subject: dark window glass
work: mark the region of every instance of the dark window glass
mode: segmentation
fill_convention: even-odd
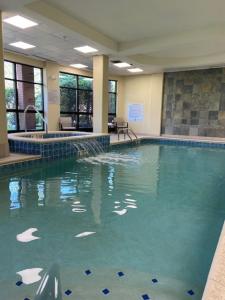
[[[39,111],[44,116],[43,105],[43,82],[42,69],[26,65],[5,61],[4,63],[5,85],[5,97],[7,113],[8,131],[22,131],[25,129],[24,116],[24,111],[27,105],[34,105]],[[40,117],[31,110],[27,111],[27,130],[43,130],[43,123]]]
[[[77,88],[77,76],[72,74],[62,73],[60,73],[59,77],[59,81],[60,87],[64,87]]]
[[[92,91],[80,90],[78,91],[79,105],[79,112],[85,112],[92,113],[93,111],[93,93]]]
[[[30,82],[34,82],[34,68],[30,66],[20,64],[16,64],[16,76],[17,80]]]
[[[9,109],[15,109],[16,107],[16,93],[15,82],[11,80],[5,80],[5,94],[6,108]]]
[[[91,128],[93,127],[92,122],[92,115],[87,115],[83,114],[85,115],[81,114],[83,115],[79,115],[79,128],[83,129],[84,128]]]
[[[4,61],[4,77],[7,78],[14,79],[15,76],[14,71],[14,64],[10,62],[6,61]]]
[[[108,123],[112,123],[112,122],[115,117],[114,115],[108,115]]]
[[[73,116],[76,122],[76,128],[83,130],[92,130],[93,124],[92,120],[93,110],[93,78],[77,75],[72,74],[60,73],[60,93],[61,99],[60,106],[61,116]],[[116,116],[116,109],[117,87],[117,82],[110,79],[109,84],[109,118],[112,119]]]
[[[74,89],[70,89],[61,87],[60,90],[60,108],[61,112],[76,112],[77,110],[77,91]]]
[[[17,120],[16,113],[14,112],[7,112],[7,127],[8,131],[16,131],[17,129]]]
[[[42,130],[43,128],[43,122],[39,114],[34,113],[30,112],[29,111],[26,115],[26,129],[32,131],[38,130]],[[19,113],[19,118],[20,130],[25,130],[25,124],[24,113]],[[42,116],[43,118],[43,113]]]
[[[79,89],[85,89],[92,90],[93,88],[93,79],[88,77],[80,76],[78,76],[78,85]]]
[[[42,74],[41,69],[38,68],[34,68],[34,82],[37,83],[42,83]]]
[[[109,106],[108,110],[109,114],[116,114],[116,94],[112,93],[111,93],[109,95]]]
[[[72,118],[72,125],[78,129],[77,127],[78,125],[78,120],[77,122],[78,116],[76,113],[65,113],[61,112],[61,117],[68,117]]]
[[[34,105],[37,109],[42,111],[43,109],[43,101],[42,86],[38,84],[29,83],[25,82],[17,82],[18,103],[19,110],[20,109],[24,109],[28,106],[26,105]]]
[[[116,81],[112,80],[109,80],[109,92],[116,93]]]

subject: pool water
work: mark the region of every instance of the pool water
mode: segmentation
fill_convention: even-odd
[[[83,158],[77,161],[72,159],[42,164],[38,167],[18,172],[14,174],[0,177],[0,236],[1,240],[0,253],[0,299],[20,300],[33,298],[44,275],[55,263],[59,266],[63,299],[91,300],[96,299],[130,300],[141,299],[170,300],[201,299],[210,266],[225,216],[225,151],[221,149],[197,148],[151,144],[144,144],[136,147],[124,147],[96,157]],[[68,296],[65,292],[71,291]]]

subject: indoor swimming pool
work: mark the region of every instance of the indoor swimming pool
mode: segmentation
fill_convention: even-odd
[[[140,299],[169,300],[201,299],[209,270],[224,220],[225,212],[225,169],[225,150],[206,148],[142,143],[138,146],[123,146],[97,156],[40,163],[26,170],[20,169],[13,173],[0,176],[0,235],[1,239],[0,256],[1,261],[0,284],[0,299],[33,300],[43,278],[53,266],[57,266],[57,274],[59,290],[62,294],[62,299],[81,300],[109,299],[118,300],[136,300]]]

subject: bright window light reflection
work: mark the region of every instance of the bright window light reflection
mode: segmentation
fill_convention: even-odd
[[[61,180],[60,191],[60,199],[63,201],[72,200],[78,192],[77,186],[76,186],[74,182],[74,185],[71,185],[71,179],[63,179]]]
[[[44,181],[39,181],[41,182],[37,184],[38,198],[38,206],[43,206],[44,204],[45,192],[44,194],[45,189],[45,185]]]
[[[115,170],[113,166],[109,166],[109,174],[107,180],[108,178],[108,186],[110,191],[113,190],[114,186],[114,182]]]
[[[19,182],[18,180],[14,180],[9,183],[10,199],[11,202],[10,207],[11,210],[20,208],[21,207],[20,198],[20,187]]]

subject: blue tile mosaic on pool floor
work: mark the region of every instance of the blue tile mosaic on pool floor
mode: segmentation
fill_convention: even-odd
[[[140,299],[144,300],[148,300],[152,299],[150,295],[146,293],[145,294],[141,294],[137,300]],[[102,294],[106,296],[107,296],[112,293],[111,289],[110,289],[106,287],[102,290],[101,291]],[[64,293],[66,296],[70,296],[74,293],[73,292],[70,288],[66,288],[68,289],[64,290]],[[191,289],[186,291],[186,294],[190,296],[194,296],[195,294],[193,290]],[[83,272],[87,275],[90,275],[92,273],[88,268],[87,270]],[[125,275],[124,272],[121,271],[116,273],[120,277]],[[24,283],[21,281],[17,281],[16,284],[18,286],[20,286]],[[154,278],[152,280],[153,283],[157,283],[159,282],[158,279]],[[24,298],[24,300],[31,300],[28,298]],[[184,293],[185,295],[185,290]]]
[[[102,293],[106,295],[108,295],[110,293],[109,289],[106,288],[102,290]]]
[[[193,290],[190,290],[186,292],[191,296],[193,296],[195,294]]]
[[[72,294],[72,291],[69,289],[65,291],[65,294],[68,296]]]
[[[20,286],[24,283],[21,281],[17,281],[16,284],[18,286]]]

